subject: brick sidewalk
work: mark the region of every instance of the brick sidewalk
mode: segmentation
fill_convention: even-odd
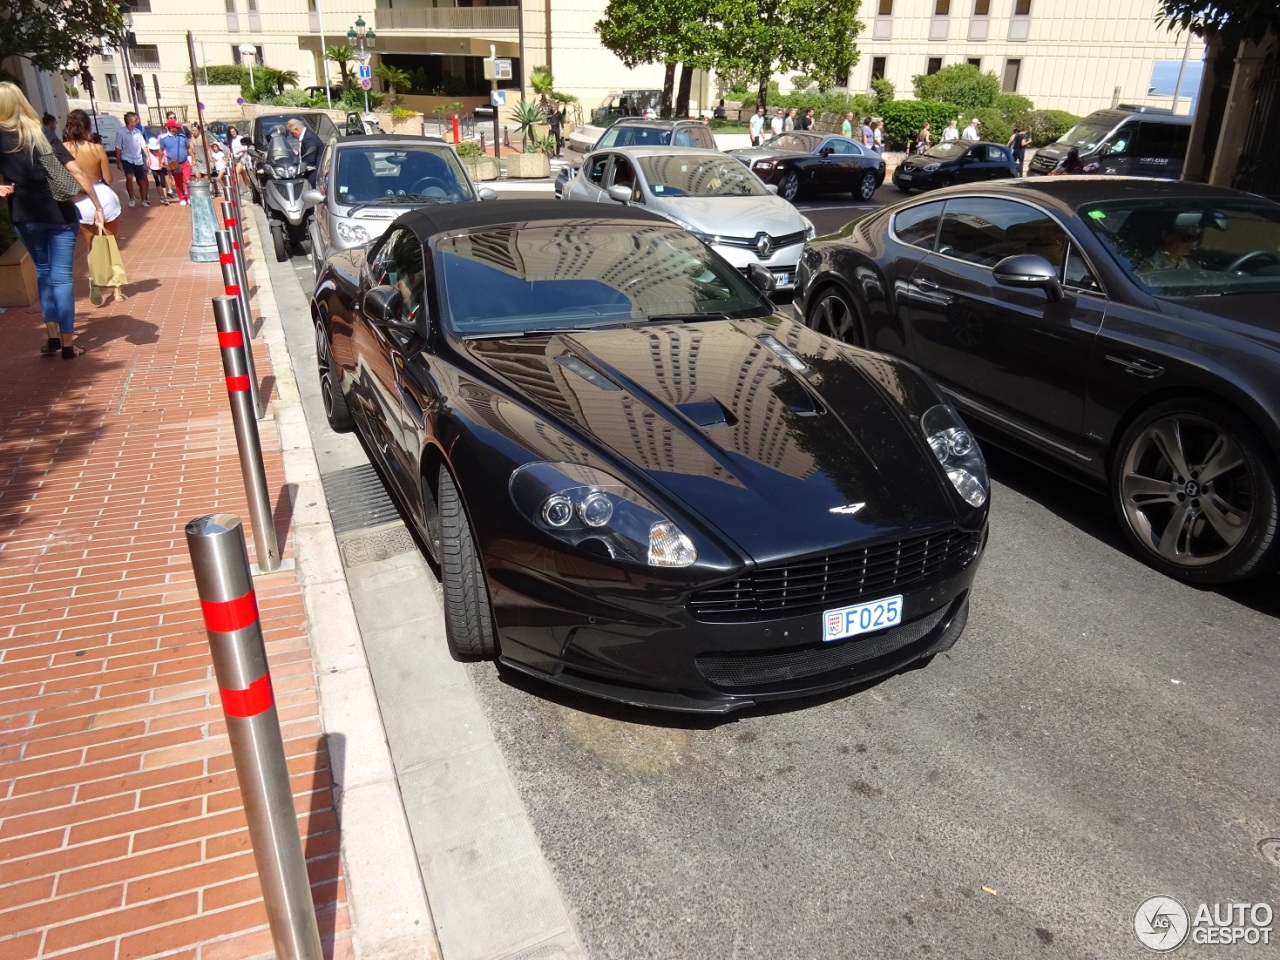
[[[124,208],[120,244],[131,280],[130,299],[95,308],[88,301],[82,248],[77,269],[77,326],[87,355],[72,361],[39,356],[45,333],[37,307],[5,311],[6,349],[0,359],[0,960],[171,958],[236,960],[273,955],[183,533],[187,520],[217,510],[248,516],[210,305],[222,289],[218,265],[190,263],[188,207]],[[302,595],[292,570],[254,580],[326,957],[355,957],[340,859],[328,754],[320,724]],[[271,423],[261,425],[269,491],[283,505],[281,444]],[[267,397],[272,383],[268,352],[258,343],[254,360]],[[288,515],[277,506],[276,526],[283,556],[292,556]]]

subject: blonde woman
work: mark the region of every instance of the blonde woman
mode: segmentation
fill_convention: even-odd
[[[76,163],[93,184],[98,202],[97,207],[103,211],[106,231],[113,236],[117,234],[121,209],[120,199],[112,187],[112,167],[102,145],[92,141],[92,132],[88,115],[81,109],[71,110],[64,125],[63,144],[74,158]],[[95,220],[95,205],[87,196],[75,201],[80,220],[80,234],[84,239],[87,250],[98,230]],[[90,279],[90,300],[95,305],[102,305],[104,298],[104,288],[95,286]],[[117,290],[119,299],[126,299],[122,290]]]
[[[105,218],[93,185],[61,142],[48,142],[41,125],[40,118],[16,84],[0,81],[0,197],[7,199],[11,221],[36,266],[41,307],[48,337],[47,346],[40,352],[51,356],[58,353],[65,359],[73,359],[84,352],[75,345],[73,275],[73,264],[79,217],[74,203],[55,201],[40,155],[52,151],[85,192],[95,209],[94,225],[103,227]]]

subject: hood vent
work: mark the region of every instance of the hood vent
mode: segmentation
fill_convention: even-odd
[[[738,422],[735,415],[716,399],[694,402],[688,402],[676,405],[676,409],[683,415],[700,427],[733,426]]]
[[[562,366],[576,374],[587,382],[601,390],[608,391],[618,391],[620,387],[583,360],[570,354],[563,354],[556,357],[556,361]]]

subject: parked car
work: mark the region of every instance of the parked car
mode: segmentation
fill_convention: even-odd
[[[1017,167],[1007,146],[993,143],[952,140],[933,145],[923,153],[906,158],[895,170],[892,183],[901,191],[922,190],[962,183],[969,183],[1017,177]]]
[[[774,195],[743,165],[720,152],[669,147],[627,147],[594,151],[584,161],[584,173],[569,184],[566,195],[570,199],[641,206],[691,231],[745,275],[752,264],[759,264],[774,276],[777,291],[789,295],[794,286],[796,270],[805,242],[815,236],[814,225],[787,202]]]
[[[803,193],[850,192],[856,199],[869,200],[885,179],[886,164],[879,155],[850,139],[839,135],[795,131],[774,136],[759,147],[730,151],[731,155],[747,165],[764,183],[776,185],[780,196],[792,202]]]
[[[631,117],[657,116],[661,107],[662,89],[637,89],[612,93],[603,100],[600,105],[591,111],[590,123],[599,127],[607,126],[620,118]]]
[[[602,133],[588,153],[607,147],[638,146],[669,146],[718,150],[714,137],[709,126],[698,121],[624,118],[618,120]],[[559,171],[554,187],[556,197],[564,196],[564,186],[579,173],[581,164],[564,165]]]
[[[971,588],[987,536],[988,479],[980,452],[957,415],[913,366],[831,340],[773,313],[763,295],[770,277],[757,267],[750,281],[689,233],[643,210],[567,201],[510,201],[430,207],[401,216],[373,245],[333,254],[323,269],[313,300],[322,393],[330,425],[362,432],[385,481],[442,571],[446,642],[459,657],[497,657],[505,666],[591,695],[667,709],[723,713],[758,702],[853,685],[950,648],[965,627]]]
[[[1177,179],[1181,174],[1190,136],[1193,117],[1174,114],[1168,110],[1143,106],[1121,105],[1114,109],[1095,111],[1075,125],[1055,142],[1039,149],[1028,167],[1028,174],[1032,176],[1049,174],[1061,169],[1069,151],[1076,148],[1083,172]]]
[[[332,252],[357,246],[378,238],[401,213],[424,205],[494,199],[498,195],[490,187],[477,190],[450,146],[421,137],[385,134],[332,140],[322,156],[315,189],[304,192],[302,199],[316,209],[309,227],[313,271],[318,277],[320,266]]]
[[[1280,331],[1274,306],[1280,290],[1280,205],[1242,192],[1181,182],[1076,176],[1016,180],[950,189],[876,212],[833,239],[811,243],[802,259],[795,308],[814,329],[906,358],[933,375],[979,434],[1108,493],[1122,528],[1139,556],[1158,570],[1191,583],[1217,584],[1263,573],[1276,565],[1280,439]]]

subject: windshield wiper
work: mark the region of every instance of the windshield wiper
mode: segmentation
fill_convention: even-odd
[[[358,203],[347,211],[347,216],[352,216],[361,210],[371,206],[384,205],[392,205],[407,202],[413,203],[430,202],[447,202],[447,198],[430,197],[416,194],[404,194],[402,195],[389,195]]]
[[[678,322],[684,322],[708,320],[730,320],[729,314],[722,312],[698,313],[692,311],[685,313],[663,314],[653,315],[640,319],[632,321],[632,325],[641,325],[651,323]]]

